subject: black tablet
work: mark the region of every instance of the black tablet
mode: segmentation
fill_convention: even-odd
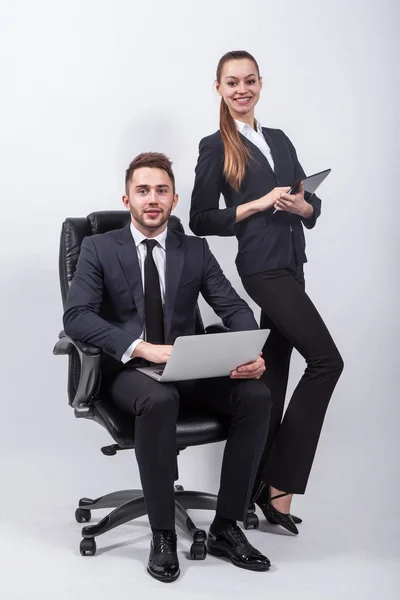
[[[289,194],[297,194],[300,183],[303,182],[304,187],[304,191],[310,194],[314,194],[317,189],[329,174],[331,171],[331,169],[328,169],[312,175],[304,178],[299,181],[293,186],[289,192]]]

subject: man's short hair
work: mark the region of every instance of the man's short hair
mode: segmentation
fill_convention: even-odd
[[[174,194],[175,194],[175,180],[172,168],[172,162],[164,153],[147,152],[146,153],[142,153],[133,159],[126,171],[125,178],[125,186],[126,194],[128,194],[128,188],[133,176],[134,171],[140,168],[146,167],[159,169],[165,171],[171,180]]]

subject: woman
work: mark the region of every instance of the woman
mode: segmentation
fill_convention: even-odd
[[[295,195],[288,194],[289,190],[305,176],[292,143],[281,130],[265,128],[253,116],[263,85],[256,59],[244,50],[224,54],[217,67],[216,88],[221,97],[220,130],[200,142],[190,216],[190,227],[196,235],[236,236],[238,240],[237,268],[246,291],[261,309],[261,327],[272,329],[263,351],[267,367],[265,381],[272,393],[273,407],[267,444],[260,464],[254,499],[270,523],[279,524],[295,534],[299,533],[296,524],[302,521],[290,513],[293,494],[304,494],[327,407],[343,368],[343,361],[320,315],[305,291],[303,265],[306,261],[303,225],[309,229],[313,228],[320,213],[321,201],[316,195],[305,199],[302,183]],[[304,373],[294,392],[284,416],[283,412],[291,354],[294,346],[308,363]],[[226,208],[219,209],[220,194],[224,196]]]

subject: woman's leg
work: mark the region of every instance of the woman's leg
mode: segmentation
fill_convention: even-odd
[[[285,403],[293,345],[276,327],[268,315],[261,311],[260,324],[260,329],[270,329],[271,332],[263,349],[263,355],[266,365],[266,370],[263,376],[264,381],[271,391],[273,402],[267,440],[260,463],[253,495],[262,490],[263,485],[269,483],[263,481],[263,472],[270,452],[282,421]],[[280,271],[279,275],[290,273],[303,291],[305,291],[305,283],[303,265],[296,265],[295,258],[290,269]],[[290,514],[291,508],[292,494],[272,501],[273,506],[281,512]],[[264,488],[260,501],[264,503],[269,503],[270,488]],[[283,491],[272,487],[271,496],[279,496]],[[295,523],[302,522],[299,518],[294,516]]]
[[[263,349],[263,357],[265,361],[266,369],[262,377],[263,380],[271,392],[272,407],[267,439],[261,458],[254,489],[254,495],[263,483],[263,473],[266,462],[281,424],[283,415],[288,381],[290,362],[293,346],[289,340],[278,330],[265,313],[261,312],[260,328],[268,328],[272,330]]]
[[[272,277],[266,274],[257,274],[243,279],[244,286],[249,295],[269,317],[281,334],[297,349],[307,362],[307,366],[303,376],[294,392],[281,424],[276,434],[261,473],[262,479],[270,483],[274,488],[291,493],[304,493],[315,454],[327,407],[332,394],[343,368],[343,361],[321,317],[310,299],[291,273],[287,272],[278,277]],[[273,403],[273,389],[271,389]]]

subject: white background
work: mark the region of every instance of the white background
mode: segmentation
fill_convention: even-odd
[[[124,171],[133,157],[141,151],[163,151],[173,160],[180,200],[176,212],[186,227],[199,140],[218,129],[219,98],[213,88],[217,61],[226,50],[246,49],[258,59],[265,86],[255,114],[264,126],[279,127],[292,139],[306,173],[333,168],[321,191],[323,210],[316,228],[307,234],[309,264],[306,268],[307,289],[329,327],[345,361],[345,369],[330,406],[306,497],[297,500],[296,510],[312,522],[316,512],[338,526],[348,518],[347,542],[363,531],[381,556],[386,546],[379,543],[380,525],[390,523],[389,534],[400,535],[396,495],[399,491],[399,355],[398,272],[399,49],[399,4],[393,0],[371,1],[263,0],[204,0],[195,6],[189,1],[71,0],[67,3],[53,0],[0,0],[0,70],[1,74],[0,149],[1,221],[0,225],[1,405],[0,461],[2,486],[0,526],[30,537],[32,553],[54,511],[75,530],[67,551],[76,553],[79,534],[72,524],[73,505],[81,495],[93,496],[139,484],[137,467],[132,452],[105,459],[98,448],[110,442],[107,432],[95,424],[75,420],[66,398],[66,358],[52,356],[52,349],[63,321],[58,279],[58,246],[61,223],[67,216],[84,216],[95,210],[122,209]],[[188,449],[180,458],[181,481],[187,488],[217,490],[221,446]],[[239,292],[244,294],[234,267],[235,239],[208,239],[223,268]],[[294,355],[291,390],[302,373],[303,361]],[[63,537],[50,534],[49,543],[63,549]],[[14,586],[6,599],[27,597]],[[216,320],[209,308],[202,308],[206,323]],[[50,591],[38,574],[42,595]]]

